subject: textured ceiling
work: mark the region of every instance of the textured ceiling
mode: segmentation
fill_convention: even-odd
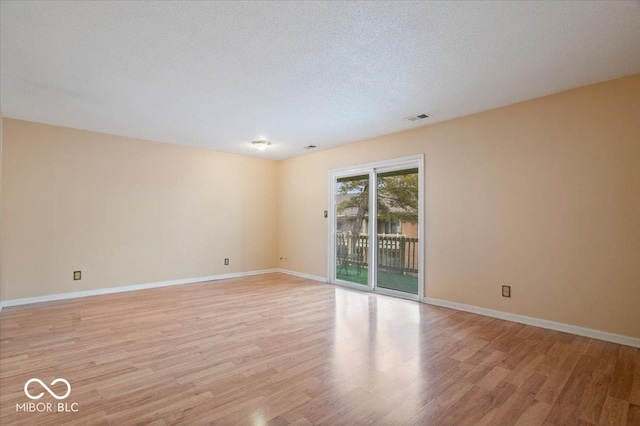
[[[8,117],[274,159],[280,159],[310,153],[302,147],[314,143],[319,150],[452,118],[640,71],[640,2],[156,2],[55,2],[1,1],[1,112]],[[268,151],[258,153],[249,143],[262,135],[274,143]],[[425,112],[434,116],[426,121],[410,123],[404,117]]]

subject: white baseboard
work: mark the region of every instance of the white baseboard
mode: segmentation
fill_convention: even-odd
[[[640,338],[611,333],[593,329],[531,317],[500,311],[433,298],[428,297],[424,297],[423,302],[428,304],[469,312],[500,319],[529,325],[596,339],[634,347],[640,348]]]
[[[317,276],[279,268],[208,276],[134,285],[58,294],[10,300],[0,302],[0,313],[3,307],[15,306],[61,300],[116,293],[210,281],[216,281],[277,272],[325,283],[329,281],[325,277]],[[634,347],[640,348],[640,338],[611,333],[532,317],[500,311],[439,299],[424,297],[422,301],[429,304],[469,312],[505,320],[539,327]]]
[[[276,269],[276,272],[278,272],[298,277],[308,279],[325,283],[329,282],[328,281],[326,277],[317,276],[298,272],[290,270],[284,269]]]
[[[15,306],[53,301],[116,293],[163,287],[170,286],[228,279],[278,272],[275,268],[274,269],[259,270],[244,272],[216,275],[167,281],[134,285],[107,288],[42,296],[9,300],[3,301],[0,306],[0,310],[4,307]]]

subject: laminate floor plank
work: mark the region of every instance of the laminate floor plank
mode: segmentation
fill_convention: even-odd
[[[153,425],[255,424],[274,425],[491,425],[590,425],[601,424],[640,425],[640,349],[370,293],[363,293],[282,274],[275,273],[236,279],[168,287],[6,308],[0,314],[0,424]],[[25,395],[24,386],[33,377],[48,385],[56,378],[65,378],[71,385],[71,394],[63,401],[56,400],[36,381],[27,386],[31,396],[43,392],[42,399],[32,400]],[[65,410],[25,412],[23,403],[65,403]],[[58,383],[50,387],[57,395],[64,393],[65,384]],[[68,409],[73,402],[77,411]]]

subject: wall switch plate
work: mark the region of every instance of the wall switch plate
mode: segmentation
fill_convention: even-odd
[[[81,271],[74,271],[73,274],[73,280],[81,280]]]
[[[328,218],[328,212],[326,209],[324,212],[324,218]]]
[[[510,298],[511,296],[511,287],[506,285],[503,285],[502,288],[502,296],[505,297]]]
[[[229,265],[229,258],[225,258],[224,261],[224,265],[227,266]]]

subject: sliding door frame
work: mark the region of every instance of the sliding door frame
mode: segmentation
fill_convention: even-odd
[[[425,191],[424,168],[424,155],[420,154],[406,157],[333,169],[329,171],[328,183],[329,193],[328,228],[328,266],[327,275],[329,283],[335,284],[364,291],[374,291],[378,293],[408,299],[422,301],[425,293],[425,252],[424,195]],[[403,170],[412,168],[418,168],[418,295],[377,287],[377,248],[378,244],[377,235],[377,173]],[[368,250],[368,274],[369,280],[367,286],[337,279],[336,275],[336,185],[339,178],[347,177],[367,174],[370,180],[369,189],[369,218],[368,223],[369,245],[372,249]]]

